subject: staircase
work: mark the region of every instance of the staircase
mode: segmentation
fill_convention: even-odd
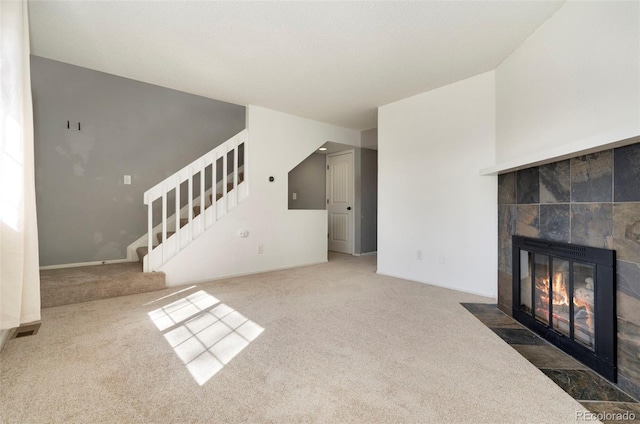
[[[248,196],[249,192],[247,178],[247,151],[248,131],[244,130],[178,171],[144,193],[144,202],[148,211],[148,233],[128,247],[135,252],[138,258],[142,263],[144,272],[152,272],[157,270],[208,229]]]
[[[41,296],[41,306],[46,308],[166,289],[166,275],[162,272],[157,272],[161,266],[177,254],[192,241],[202,234],[248,196],[247,165],[247,131],[245,130],[204,155],[144,193],[144,202],[148,207],[148,233],[129,246],[127,257],[131,262],[44,270],[40,270]],[[135,262],[135,254],[143,264],[144,272],[140,272],[140,264]],[[150,254],[147,246],[153,246]],[[152,242],[155,234],[156,244]]]

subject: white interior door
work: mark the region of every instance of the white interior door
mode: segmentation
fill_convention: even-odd
[[[327,175],[328,225],[329,237],[328,246],[329,250],[353,255],[354,249],[354,151],[349,151],[327,155]]]

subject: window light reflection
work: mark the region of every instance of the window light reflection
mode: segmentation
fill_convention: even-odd
[[[203,385],[264,331],[264,329],[235,310],[204,291],[199,291],[148,313],[149,316],[159,330],[163,332],[165,338],[199,385]]]

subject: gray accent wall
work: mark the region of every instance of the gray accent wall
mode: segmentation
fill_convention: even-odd
[[[40,255],[40,266],[121,259],[126,258],[126,246],[146,233],[147,215],[142,194],[157,183],[245,128],[245,107],[193,95],[39,57],[33,56],[30,61],[34,107],[36,186]],[[124,174],[132,176],[132,185],[124,185]]]
[[[378,154],[377,150],[363,149],[361,151],[361,175],[360,179],[361,187],[361,203],[360,214],[361,218],[360,235],[360,253],[367,253],[377,251],[377,198]]]
[[[312,209],[321,210],[326,209],[326,158],[324,154],[313,153],[288,173],[288,209]],[[293,201],[293,193],[296,193],[297,199]]]
[[[374,129],[366,130],[361,132],[361,147],[364,148],[376,150],[378,149],[378,128],[372,128]]]
[[[369,253],[377,251],[377,151],[365,148],[355,148],[354,168],[355,174],[355,209],[357,213],[355,217],[355,234],[354,253],[359,254]],[[371,130],[360,133],[372,132]]]

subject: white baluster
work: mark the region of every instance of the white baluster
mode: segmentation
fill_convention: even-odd
[[[176,253],[181,250],[180,236],[181,226],[181,219],[180,196],[180,191],[181,179],[179,175],[177,175],[175,189],[175,212],[176,220],[175,227]]]
[[[217,219],[217,158],[214,153],[212,163],[212,207],[213,205],[212,212],[212,222],[215,222]]]
[[[200,215],[201,219],[200,220],[200,233],[204,232],[205,226],[205,207],[206,203],[205,198],[205,169],[204,160],[201,160],[200,167]]]
[[[238,183],[238,166],[239,162],[238,153],[239,153],[238,144],[239,139],[237,137],[234,143],[234,177],[233,175],[234,181],[234,189],[237,197],[238,189],[237,191]]]
[[[193,216],[193,175],[191,171],[191,167],[189,167],[188,190],[188,212],[189,222],[188,241],[191,242],[193,234],[193,224],[192,226]]]
[[[162,255],[162,263],[166,262],[166,244],[167,222],[167,189],[166,185],[163,185],[162,196],[162,243],[161,249]]]
[[[227,205],[228,205],[227,200],[227,176],[228,172],[227,168],[228,152],[228,148],[226,144],[222,150],[223,154],[223,181],[222,188],[223,198],[222,196],[223,204],[223,210],[226,215],[227,210],[228,212]]]
[[[148,242],[147,263],[148,269],[143,271],[149,272],[153,271],[153,268],[151,258],[152,251],[153,245],[153,237],[152,233],[153,227],[153,200],[148,197],[147,199],[148,205]]]
[[[243,154],[244,152],[243,171],[244,176],[243,181],[243,199],[246,198],[249,192],[249,169],[248,165],[249,161],[249,155],[248,148],[249,150],[248,141],[247,130],[245,130],[240,137],[244,145]]]

